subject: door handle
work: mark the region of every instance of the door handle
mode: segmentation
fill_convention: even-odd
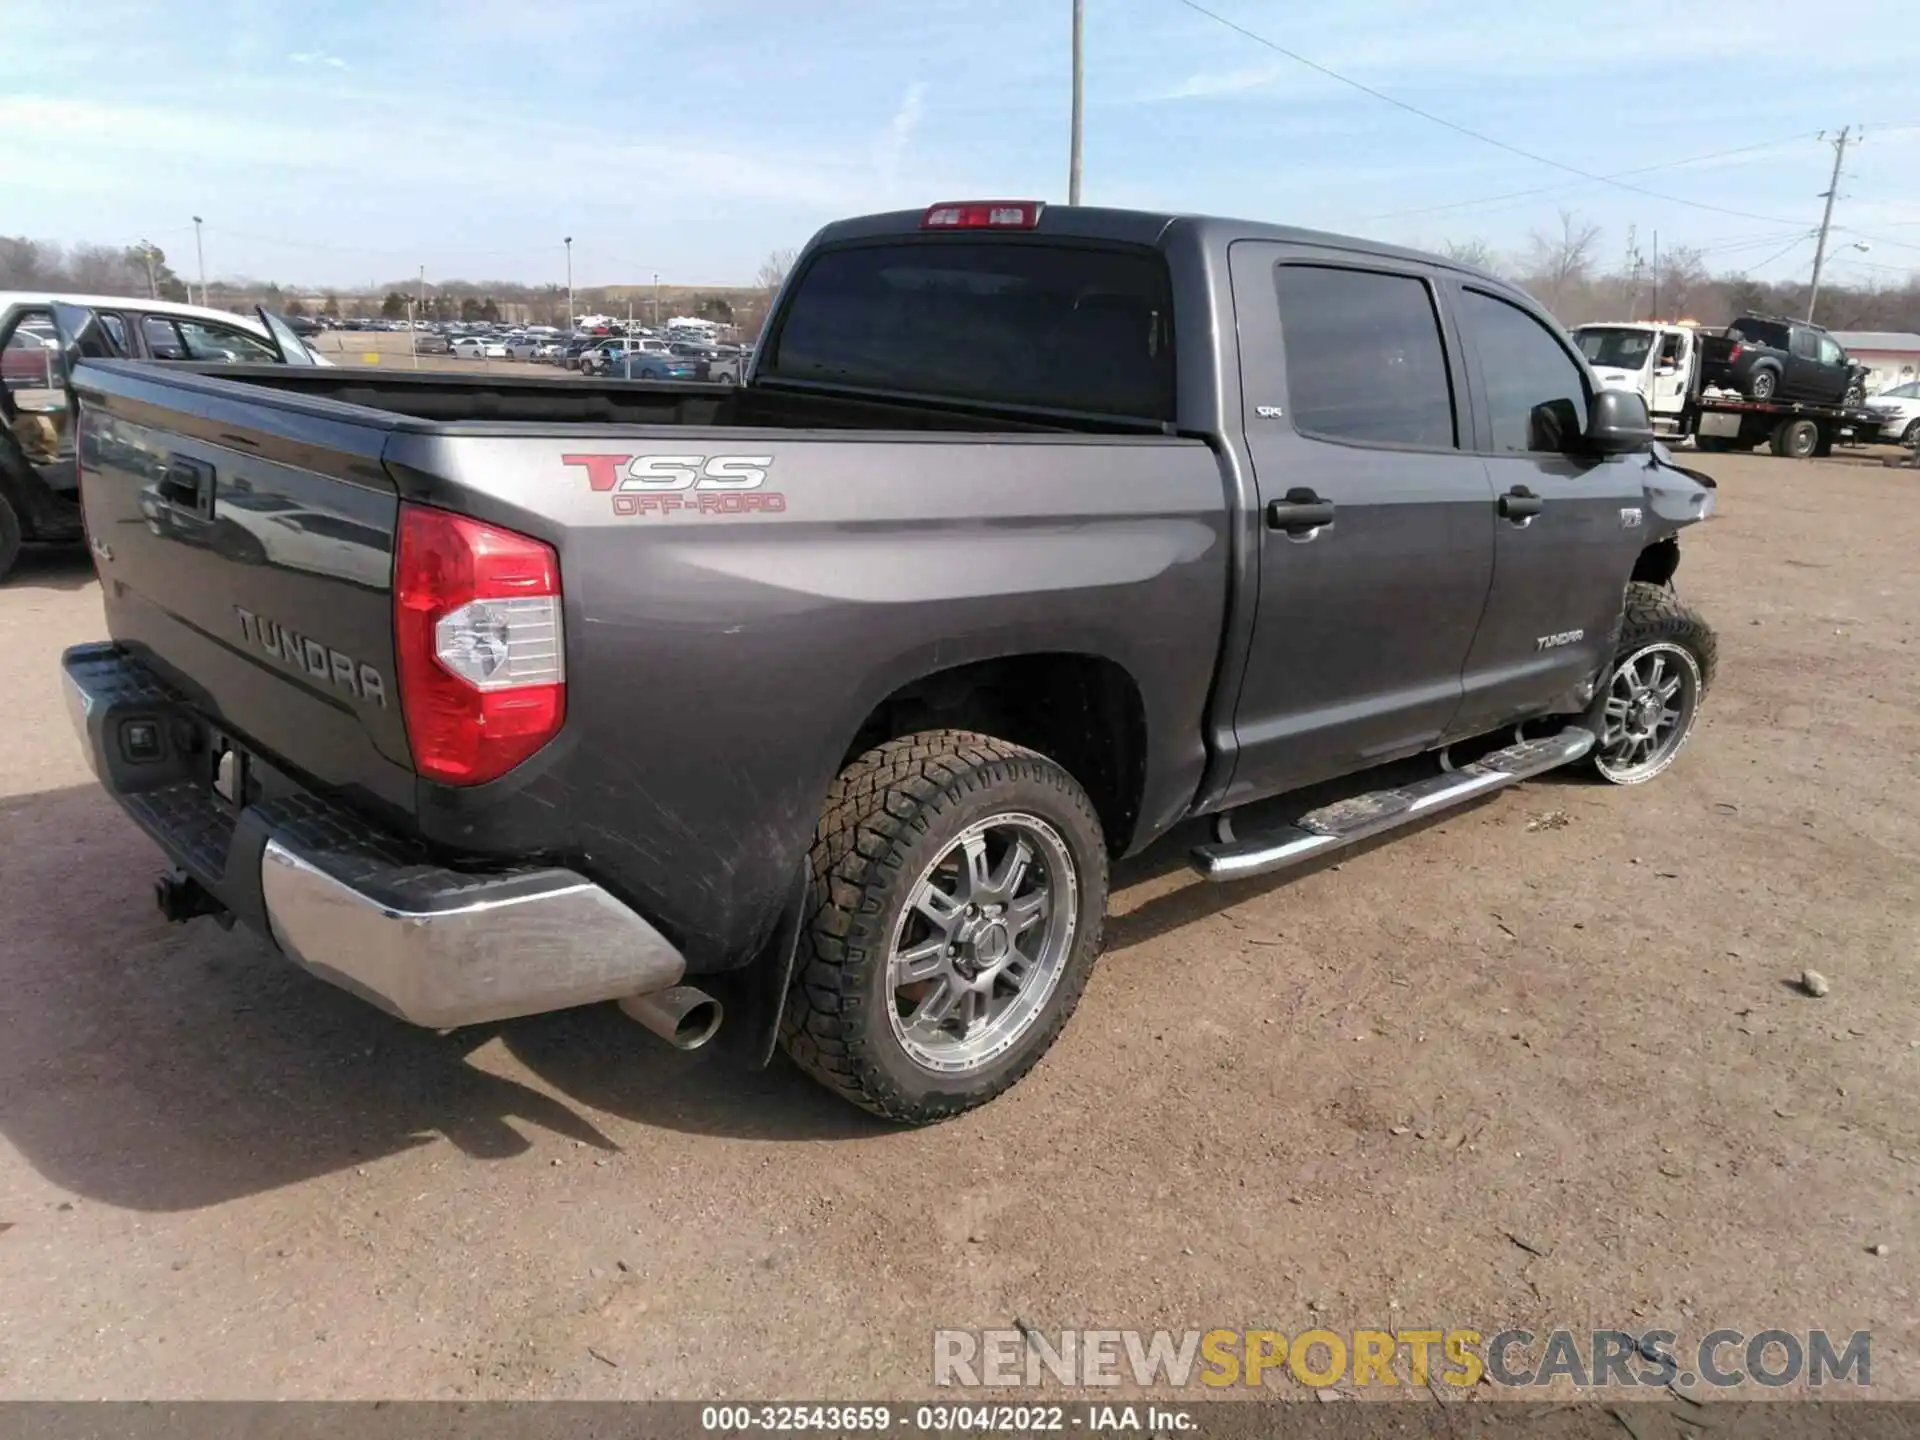
[[[170,504],[206,519],[212,519],[215,493],[215,471],[212,465],[183,456],[171,456],[159,486],[160,493]]]
[[[1298,487],[1287,490],[1285,499],[1271,502],[1266,508],[1266,522],[1269,528],[1281,530],[1293,538],[1309,538],[1322,527],[1330,526],[1334,522],[1335,506],[1333,502],[1321,499],[1311,488]]]
[[[1540,514],[1544,507],[1544,499],[1523,485],[1516,485],[1508,492],[1498,497],[1498,513],[1503,518],[1523,524]]]

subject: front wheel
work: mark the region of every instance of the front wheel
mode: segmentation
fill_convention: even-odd
[[[1899,442],[1902,446],[1909,447],[1920,446],[1920,419],[1916,419],[1908,424],[1901,436]]]
[[[782,1045],[801,1068],[845,1099],[883,1118],[915,1125],[937,1122],[983,1104],[1018,1082],[1050,1047],[1079,999],[1100,947],[1108,884],[1107,852],[1099,819],[1081,786],[1063,768],[1036,752],[979,733],[939,729],[887,742],[851,762],[829,790],[811,853],[815,906],[782,1023]]]
[[[1628,586],[1622,632],[1608,685],[1596,697],[1586,721],[1597,737],[1591,760],[1601,778],[1618,785],[1641,784],[1656,777],[1671,765],[1691,736],[1717,664],[1717,639],[1711,627],[1667,588],[1635,581]]]

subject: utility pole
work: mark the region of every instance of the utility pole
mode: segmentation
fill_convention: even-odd
[[[660,305],[659,276],[656,271],[653,275],[653,327],[658,330],[660,323]]]
[[[192,217],[195,230],[200,292],[200,303],[203,307],[209,305],[202,239],[202,217],[196,215]]]
[[[1072,0],[1070,172],[1069,180],[1068,205],[1079,205],[1081,196],[1083,117],[1083,76],[1084,0]]]
[[[1829,230],[1845,152],[1849,142],[1851,126],[1843,127],[1834,141],[1835,157],[1829,188],[1824,194],[1825,203],[1817,240],[1806,319],[1810,325],[1813,321],[1827,245]]]
[[[149,298],[158,299],[157,284],[154,266],[154,248],[151,242],[143,238],[139,243],[139,249],[145,263],[149,285]]]
[[[572,237],[568,235],[565,239],[568,303],[567,328],[570,338],[575,328],[573,281],[571,263],[571,253]]]

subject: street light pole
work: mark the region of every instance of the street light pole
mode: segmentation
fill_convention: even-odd
[[[572,236],[565,237],[568,303],[567,326],[569,337],[573,332],[575,325],[573,282],[571,263],[571,254]]]
[[[140,252],[145,263],[149,285],[149,298],[158,299],[157,284],[154,267],[154,249],[152,242],[143,238],[139,243]]]
[[[201,228],[203,223],[202,218],[196,214],[193,218],[195,230],[200,292],[200,304],[204,306],[208,305],[208,296]]]
[[[1072,0],[1071,113],[1070,163],[1068,205],[1079,205],[1081,196],[1083,115],[1083,56],[1084,0]]]
[[[659,276],[656,271],[653,275],[653,325],[656,330],[660,327],[660,309]]]

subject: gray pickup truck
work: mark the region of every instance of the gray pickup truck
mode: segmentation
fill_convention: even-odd
[[[64,656],[70,703],[99,780],[173,861],[156,888],[168,916],[245,920],[296,962],[416,1024],[445,1028],[606,1000],[682,1047],[714,1035],[760,1064],[781,1044],[801,1068],[859,1106],[903,1122],[931,1122],[992,1098],[1030,1070],[1073,1011],[1100,948],[1110,863],[1197,817],[1193,865],[1216,882],[1283,870],[1547,770],[1580,762],[1622,785],[1659,775],[1687,741],[1716,660],[1713,634],[1673,593],[1678,531],[1713,512],[1712,481],[1676,467],[1652,438],[1639,396],[1598,388],[1560,327],[1511,285],[1446,260],[1319,233],[1216,219],[999,201],[853,219],[826,228],[800,256],[739,387],[266,366],[161,367],[113,358],[82,311],[60,317],[80,426],[84,510],[112,638]],[[1288,824],[1253,825],[1244,806],[1312,787]]]

